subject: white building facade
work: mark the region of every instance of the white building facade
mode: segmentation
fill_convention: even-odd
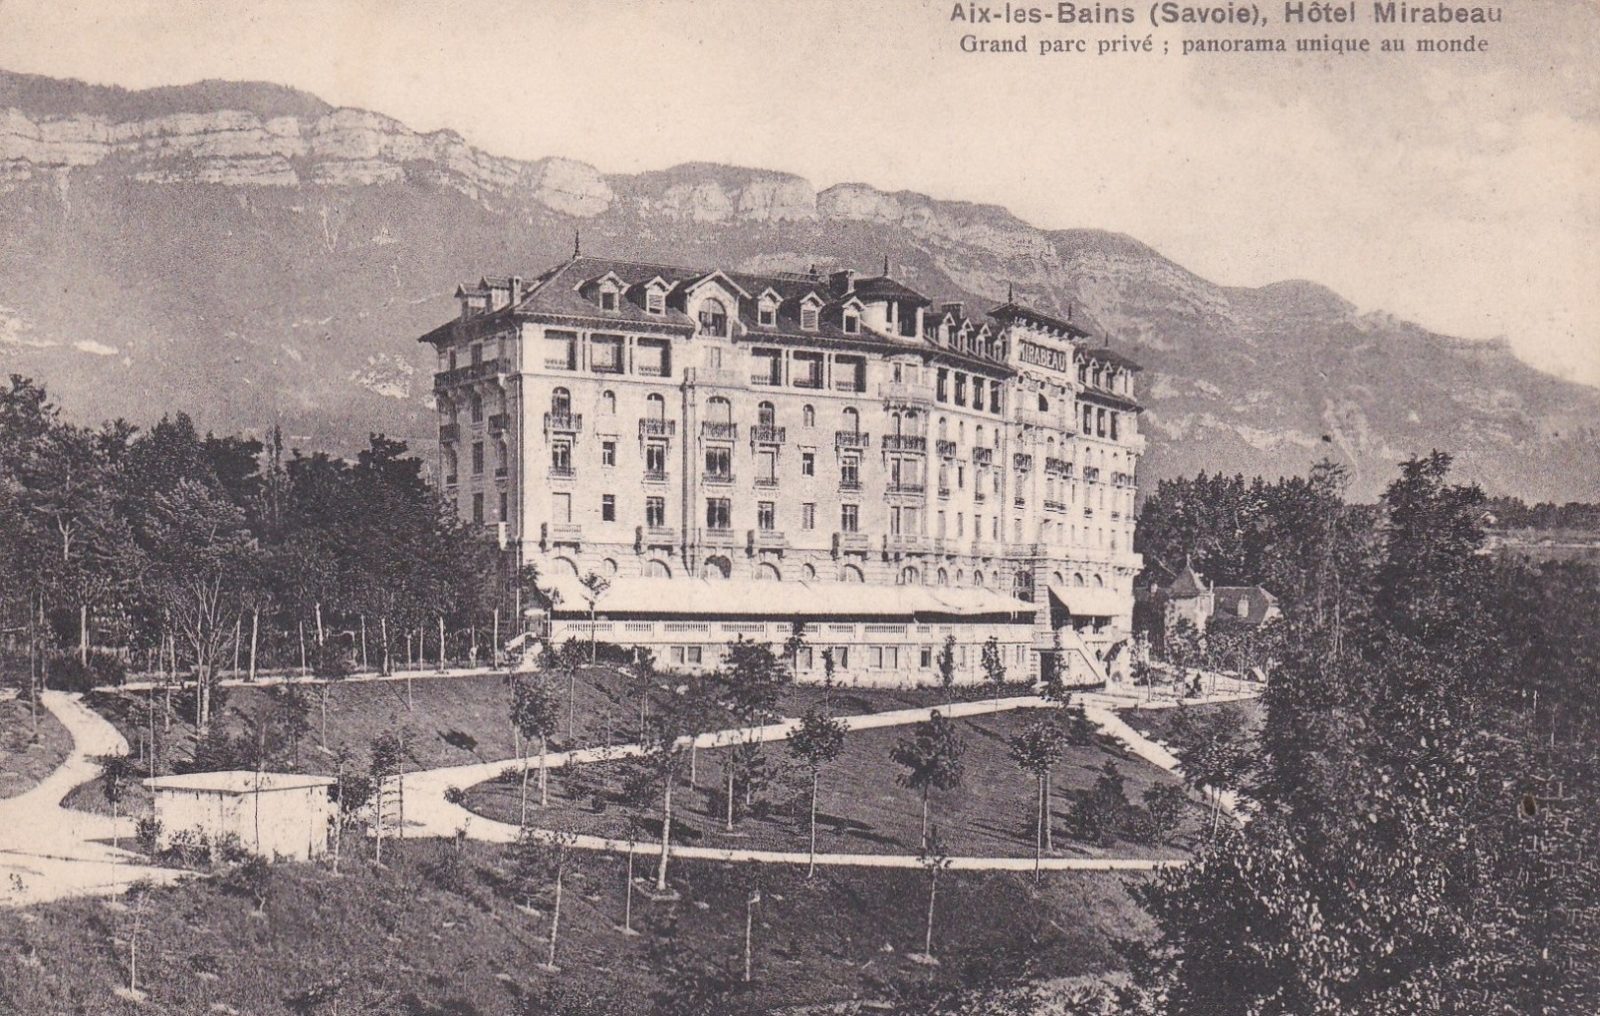
[[[554,581],[597,573],[618,590],[596,616],[639,626],[627,588],[634,579],[768,582],[762,625],[797,617],[843,626],[829,606],[841,584],[871,586],[902,625],[1006,624],[1010,643],[1028,642],[1034,675],[1043,658],[1103,679],[1131,628],[1132,582],[1142,563],[1132,550],[1137,466],[1144,448],[1133,387],[1138,367],[1072,323],[1009,301],[983,314],[930,300],[887,275],[860,279],[852,272],[765,275],[576,257],[533,279],[486,279],[458,290],[460,317],[421,337],[438,351],[439,479],[463,518],[496,529],[509,553]],[[914,591],[975,590],[992,599],[939,609]],[[587,624],[587,611],[564,597],[555,619]],[[923,656],[920,641],[900,669],[915,678]],[[978,632],[957,627],[964,644]]]

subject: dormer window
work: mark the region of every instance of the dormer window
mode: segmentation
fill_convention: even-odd
[[[761,327],[775,327],[777,318],[777,306],[769,301],[763,300],[758,307],[758,322]]]
[[[705,300],[700,304],[699,317],[700,329],[703,334],[718,336],[727,336],[727,314],[725,306],[720,300],[713,297]]]
[[[600,305],[602,310],[608,312],[615,312],[618,308],[618,294],[616,290],[608,286],[600,289]]]
[[[802,329],[809,331],[815,331],[818,326],[818,308],[810,304],[802,306],[800,317]]]
[[[648,313],[654,315],[663,315],[665,311],[665,293],[661,289],[653,287],[647,290],[645,306]]]
[[[843,331],[847,334],[859,334],[860,330],[860,320],[858,314],[848,311],[843,314]]]

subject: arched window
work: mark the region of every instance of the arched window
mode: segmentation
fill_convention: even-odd
[[[985,576],[982,570],[976,570],[973,574],[973,582],[974,586],[981,588],[985,586]]]
[[[565,387],[557,387],[551,393],[551,409],[553,414],[564,416],[570,414],[571,406],[571,398],[570,393]]]
[[[552,574],[561,576],[577,578],[579,574],[576,563],[567,557],[557,557],[553,563]]]
[[[901,570],[899,578],[900,584],[905,585],[913,585],[920,584],[921,578],[919,570],[915,567],[911,566],[907,566]]]
[[[619,570],[617,561],[611,558],[607,558],[602,561],[601,571],[606,576],[615,576]]]
[[[940,567],[936,574],[936,578],[938,586],[946,586],[948,583],[948,573],[946,569]]]
[[[1045,394],[1040,392],[1037,397],[1037,407],[1040,412],[1048,412],[1049,408],[1049,401]]]
[[[775,427],[775,408],[772,402],[763,401],[758,404],[758,424],[764,427]]]
[[[706,559],[703,571],[705,579],[728,579],[731,573],[731,563],[726,556],[714,556]]]
[[[948,436],[948,421],[946,417],[941,416],[938,421],[937,427],[939,440],[945,440]]]
[[[964,444],[965,442],[965,425],[964,421],[958,421],[957,436],[958,441]]]
[[[815,411],[813,405],[805,404],[802,410],[803,425],[807,428],[811,428],[815,426]]]
[[[1084,576],[1080,573],[1074,573],[1073,577],[1073,585],[1076,587],[1083,587],[1085,584]]]
[[[726,424],[731,422],[731,405],[728,399],[720,396],[714,396],[707,401],[707,418],[709,422]]]
[[[671,578],[671,570],[668,564],[658,559],[654,559],[646,563],[644,573],[645,577],[667,578]]]
[[[860,568],[851,564],[845,564],[840,571],[840,581],[848,583],[862,583],[864,580],[863,574]]]
[[[601,412],[605,415],[614,415],[616,411],[616,396],[614,391],[606,390],[601,393]]]
[[[700,304],[699,315],[700,330],[704,334],[716,336],[727,336],[727,311],[725,305],[718,299],[714,297],[708,297]]]
[[[663,420],[665,415],[665,401],[662,395],[654,392],[647,396],[646,406],[647,417],[652,420]]]
[[[754,577],[758,580],[767,581],[781,581],[781,573],[776,565],[770,562],[763,562],[759,564]]]
[[[802,581],[810,582],[816,579],[816,568],[810,564],[806,564],[802,566],[800,576]]]
[[[974,444],[979,447],[984,446],[985,434],[985,427],[980,424],[975,427],[975,435]]]
[[[1104,588],[1104,583],[1100,574],[1096,573],[1093,576],[1093,586],[1096,588]]]
[[[843,412],[844,424],[844,429],[846,433],[856,434],[860,432],[859,427],[859,412],[853,407],[846,407]]]

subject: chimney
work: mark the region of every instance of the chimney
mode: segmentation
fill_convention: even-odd
[[[836,296],[842,296],[853,292],[856,273],[853,269],[845,269],[832,273],[829,277],[831,293]]]
[[[510,301],[513,306],[521,302],[523,294],[523,281],[522,277],[513,275],[510,279]]]

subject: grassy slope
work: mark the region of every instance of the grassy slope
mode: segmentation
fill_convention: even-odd
[[[20,698],[0,703],[0,798],[13,797],[31,788],[64,760],[71,747],[71,736],[53,715],[41,706],[38,718],[38,740],[34,741],[34,732],[28,704]]]
[[[339,880],[313,865],[275,867],[265,916],[252,916],[253,903],[224,893],[214,881],[196,881],[156,893],[143,919],[140,983],[151,996],[141,1008],[111,994],[124,980],[130,914],[104,901],[81,900],[31,907],[0,927],[0,1012],[170,1013],[247,1012],[264,1016],[288,1012],[286,996],[317,984],[344,980],[340,1011],[358,1012],[357,1002],[417,996],[418,1002],[391,1012],[508,1013],[522,994],[540,995],[552,982],[594,1006],[587,1013],[648,1013],[652,997],[691,971],[736,969],[740,958],[747,870],[679,861],[672,871],[680,902],[654,902],[637,894],[633,918],[645,934],[629,938],[614,930],[622,911],[622,860],[580,853],[568,871],[557,976],[543,971],[547,917],[512,905],[500,887],[495,850],[468,844],[461,891],[445,891],[430,866],[455,848],[436,842],[406,845],[393,869],[379,871],[356,860]],[[1126,896],[1125,878],[1098,874],[1052,874],[1036,889],[1026,877],[949,873],[941,880],[935,945],[939,966],[913,964],[905,954],[920,949],[927,881],[921,871],[829,871],[808,884],[800,871],[766,868],[755,933],[755,982],[739,1008],[749,1011],[854,998],[886,998],[928,981],[973,983],[988,976],[1057,978],[1115,968],[1114,939],[1146,935],[1149,926]]]
[[[1166,743],[1172,752],[1181,758],[1188,746],[1182,741],[1180,717],[1186,714],[1198,720],[1215,715],[1225,716],[1236,722],[1247,744],[1254,745],[1265,720],[1265,706],[1260,699],[1250,699],[1235,702],[1161,709],[1134,709],[1121,712],[1120,717],[1148,738]]]
[[[932,815],[947,846],[953,853],[1031,856],[1034,849],[1035,783],[1012,762],[1006,741],[1036,717],[1024,712],[1007,712],[957,721],[966,747],[964,784],[950,792],[934,791]],[[819,793],[818,850],[863,853],[916,853],[920,842],[920,797],[894,780],[900,769],[888,759],[893,743],[909,734],[908,726],[852,732],[840,759],[825,770]],[[792,769],[768,796],[789,803],[766,818],[740,817],[733,834],[725,833],[722,799],[715,792],[723,778],[726,750],[699,752],[699,789],[675,793],[674,840],[691,845],[806,850],[809,777],[791,762],[784,745],[775,743],[765,750],[771,762]],[[1104,740],[1093,747],[1072,749],[1057,770],[1051,803],[1058,853],[1065,856],[1182,856],[1171,849],[1121,841],[1109,848],[1069,840],[1059,829],[1077,791],[1091,788],[1104,761],[1111,760],[1126,779],[1127,797],[1135,803],[1149,785],[1174,779]],[[629,829],[628,811],[620,804],[624,765],[611,763],[583,767],[600,785],[607,807],[597,813],[588,794],[569,800],[571,786],[562,770],[552,774],[553,795],[548,810],[532,809],[531,823],[622,837]],[[519,789],[514,782],[489,781],[469,789],[468,808],[504,821],[519,821]],[[1195,830],[1196,811],[1178,839]],[[650,816],[646,827],[659,836],[659,821]]]

